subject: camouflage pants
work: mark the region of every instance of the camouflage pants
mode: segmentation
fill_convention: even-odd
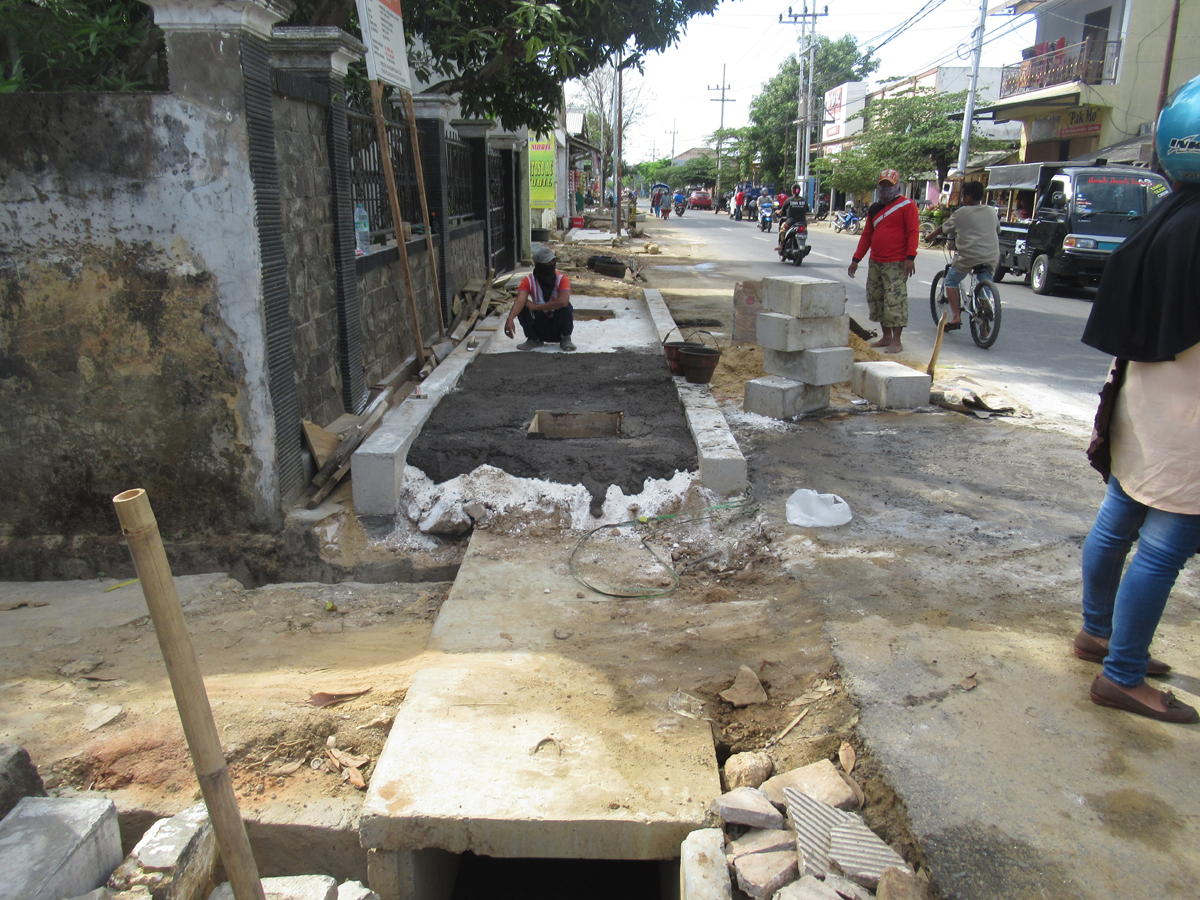
[[[870,320],[878,322],[885,328],[905,327],[908,323],[908,305],[907,282],[903,269],[903,262],[892,262],[882,263],[871,260],[869,264],[866,289]]]

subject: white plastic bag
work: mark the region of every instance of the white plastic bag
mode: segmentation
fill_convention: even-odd
[[[786,500],[786,511],[787,519],[790,524],[807,527],[837,526],[849,522],[852,518],[852,513],[848,504],[839,496],[832,494],[822,494],[809,489],[798,489]]]

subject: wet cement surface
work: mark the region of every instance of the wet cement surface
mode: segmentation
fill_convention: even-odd
[[[465,373],[458,390],[443,399],[408,453],[408,461],[439,484],[487,463],[515,476],[586,486],[592,496],[595,515],[609,485],[618,484],[627,495],[641,492],[646,478],[668,479],[678,470],[697,470],[697,456],[680,399],[662,353],[652,352],[582,353],[511,353],[483,356]],[[621,435],[601,438],[537,439],[526,436],[531,420],[537,410],[572,413],[621,411],[624,415]]]

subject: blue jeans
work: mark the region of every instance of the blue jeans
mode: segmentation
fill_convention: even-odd
[[[1112,682],[1125,687],[1137,687],[1145,677],[1150,645],[1179,571],[1200,545],[1200,516],[1166,512],[1143,505],[1126,494],[1115,477],[1110,477],[1105,498],[1083,548],[1083,631],[1097,638],[1110,638],[1109,652],[1104,662],[1104,675]],[[1134,539],[1139,546],[1123,578],[1121,572]]]

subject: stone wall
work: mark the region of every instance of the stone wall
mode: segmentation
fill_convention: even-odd
[[[393,246],[378,250],[358,260],[358,288],[362,312],[363,358],[367,385],[374,384],[416,353],[416,342],[413,335],[405,282],[397,248]],[[424,236],[407,242],[407,252],[413,280],[422,332],[427,342],[438,334],[436,304],[432,276]]]
[[[325,132],[327,107],[276,94],[274,101],[275,141],[279,176],[283,239],[286,258],[295,351],[295,378],[301,416],[319,424],[328,424],[344,412],[339,368],[338,321],[330,165]]]
[[[485,239],[486,225],[484,221],[476,221],[463,224],[451,230],[447,242],[446,277],[447,281],[446,296],[451,298],[457,296],[472,278],[485,278],[487,274]]]

